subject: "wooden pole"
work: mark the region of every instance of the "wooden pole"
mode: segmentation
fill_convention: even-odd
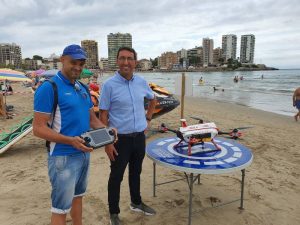
[[[182,77],[181,90],[181,116],[180,114],[182,120],[183,118],[184,120],[184,105],[185,89],[185,73],[182,73]]]

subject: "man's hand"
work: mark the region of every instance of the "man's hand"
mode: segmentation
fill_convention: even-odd
[[[83,144],[85,143],[84,139],[81,138],[77,136],[73,137],[70,137],[70,145],[71,145],[75,148],[81,151],[86,152],[92,152],[93,150],[93,148],[89,147],[88,147],[85,145]]]
[[[115,148],[113,144],[109,144],[111,145],[106,145],[105,148],[105,152],[106,152],[108,156],[111,161],[115,161],[115,156],[118,156],[118,153]]]
[[[151,121],[148,121],[147,119],[147,126],[144,132],[146,134],[151,127]]]
[[[110,128],[113,130],[115,139],[114,142],[115,143],[118,141],[117,130],[116,128]]]

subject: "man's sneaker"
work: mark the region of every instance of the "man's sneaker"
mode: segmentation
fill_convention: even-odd
[[[142,204],[137,205],[133,203],[130,204],[130,209],[137,212],[142,212],[146,215],[154,215],[156,214],[155,210],[148,206],[142,202],[140,203]]]
[[[113,225],[122,225],[122,224],[118,216],[118,214],[110,214],[110,224]]]

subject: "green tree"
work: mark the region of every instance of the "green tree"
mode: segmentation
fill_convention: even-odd
[[[34,55],[33,58],[33,60],[43,60],[43,57],[42,57],[38,55]]]
[[[155,68],[158,66],[158,58],[156,57],[155,59],[151,59],[150,57],[150,62],[152,63],[152,67]]]
[[[14,70],[15,69],[15,65],[11,64],[6,65],[6,68],[13,69]]]

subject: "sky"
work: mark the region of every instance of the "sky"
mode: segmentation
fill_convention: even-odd
[[[21,46],[23,58],[39,55],[43,57],[48,57],[53,53],[60,56],[64,47],[70,44],[80,44],[81,40],[94,40],[98,42],[99,57],[107,57],[108,53],[107,46],[107,34],[112,33],[131,33],[133,41],[133,47],[137,51],[139,59],[144,58],[154,58],[167,51],[175,52],[183,48],[188,49],[198,46],[202,46],[202,39],[207,37],[214,40],[214,47],[221,47],[222,34],[237,34],[237,56],[239,57],[241,34],[254,34],[256,39],[254,59],[255,63],[261,63],[281,69],[300,68],[300,7],[299,0],[182,0],[71,0],[0,0],[0,43],[15,43]]]

